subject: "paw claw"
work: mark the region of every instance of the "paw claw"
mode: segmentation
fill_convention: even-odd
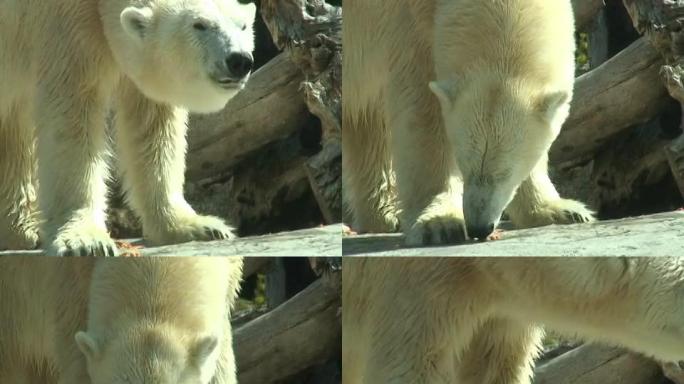
[[[146,234],[146,239],[152,244],[158,245],[161,244],[170,244],[181,243],[191,241],[208,241],[228,239],[232,238],[232,229],[228,226],[219,218],[210,216],[193,215],[180,218],[172,227],[172,230],[162,228],[151,231],[148,238]]]
[[[110,237],[106,230],[100,229],[92,223],[85,223],[79,222],[67,226],[58,233],[54,241],[50,242],[51,246],[45,251],[49,255],[62,256],[75,257],[73,256],[87,257],[91,256],[95,257],[100,256],[116,256],[117,252],[116,246]]]

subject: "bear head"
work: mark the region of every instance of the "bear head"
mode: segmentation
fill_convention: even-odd
[[[154,101],[179,106],[198,113],[208,113],[222,109],[230,98],[243,88],[253,68],[254,35],[253,30],[256,8],[253,3],[243,0],[142,0],[137,2],[108,0],[101,3],[101,15],[106,36],[114,57],[121,69],[136,85],[143,94]]]
[[[560,131],[560,127],[568,115],[571,91],[554,89],[544,89],[523,79],[513,79],[500,75],[485,73],[453,78],[429,83],[430,88],[440,102],[445,126],[464,183],[463,198],[463,211],[469,237],[482,239],[491,233],[497,225],[504,210],[514,197],[519,186],[529,177],[537,164],[547,161],[547,152]]]
[[[78,332],[75,336],[75,340],[81,352],[85,355],[92,384],[208,384],[216,371],[216,360],[219,353],[218,338],[214,336],[180,337],[173,328],[162,326],[136,326],[125,329],[120,335],[109,340],[99,339],[89,332]]]

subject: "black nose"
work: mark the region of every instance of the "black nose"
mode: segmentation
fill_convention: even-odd
[[[253,68],[254,62],[252,55],[248,53],[231,53],[226,60],[226,63],[232,77],[238,78],[242,78],[249,74]]]
[[[494,230],[494,225],[495,224],[491,223],[483,226],[471,227],[467,227],[467,231],[470,238],[476,238],[482,241],[486,240],[487,236],[489,236]]]

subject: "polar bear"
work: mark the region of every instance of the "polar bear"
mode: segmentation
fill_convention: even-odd
[[[684,258],[657,258],[401,258],[374,258],[345,259],[343,267],[343,384],[388,383],[528,384],[543,332],[536,324],[542,324],[562,332],[596,341],[620,345],[665,361],[684,360]]]
[[[191,257],[179,258],[97,259],[93,258],[18,258],[0,259],[0,344],[0,383],[88,384],[130,384],[147,383],[170,384],[235,384],[236,380],[229,310],[237,295],[242,267],[242,258]]]
[[[547,153],[568,114],[574,80],[574,24],[570,0],[502,0],[498,1],[442,0],[368,0],[345,3],[343,103],[343,158],[345,199],[353,217],[355,229],[362,232],[394,231],[400,222],[408,243],[412,245],[454,243],[467,237],[484,239],[496,228],[504,208],[518,227],[592,221],[593,214],[582,203],[560,198],[547,174]]]
[[[42,221],[40,241],[49,255],[113,255],[117,250],[105,227],[106,186],[108,145],[105,130],[105,115],[111,106],[116,110],[116,134],[125,190],[129,202],[142,220],[144,236],[151,244],[161,244],[232,237],[230,227],[218,218],[198,215],[183,198],[187,111],[204,113],[218,110],[244,86],[252,68],[254,4],[241,0],[99,0],[76,1],[8,0],[0,3],[0,99],[0,248],[32,248],[38,245],[38,223]]]

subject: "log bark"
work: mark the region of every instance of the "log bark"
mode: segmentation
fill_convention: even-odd
[[[331,226],[293,231],[261,236],[239,238],[228,240],[205,242],[192,242],[180,244],[146,248],[139,249],[140,256],[174,256],[178,257],[199,256],[230,257],[235,256],[251,256],[255,257],[280,256],[290,256],[294,255],[303,256],[341,256],[341,244],[340,235],[342,231],[342,225],[333,225]],[[0,257],[23,256],[38,256],[43,254],[41,250],[15,251],[0,251]],[[141,241],[137,239],[130,242],[134,245],[141,245]]]
[[[342,8],[330,5],[322,0],[261,0],[261,12],[277,46],[285,50],[307,79],[301,85],[305,102],[310,112],[320,120],[322,129],[321,152],[307,161],[307,175],[326,222],[330,224],[341,220],[341,87],[342,73],[341,69],[342,47]]]
[[[658,85],[660,81],[659,72],[663,62],[659,55],[644,37],[598,67],[580,76],[576,79],[572,106],[569,117],[550,151],[550,160],[557,165],[565,164],[573,165],[591,158],[600,147],[606,144],[611,137],[635,124],[645,122],[654,116],[666,105],[668,98],[666,90]]]
[[[659,120],[655,120],[612,140],[610,149],[596,153],[593,165],[593,173],[591,178],[594,184],[592,201],[597,202],[596,209],[609,217],[615,217],[612,212],[625,213],[627,208],[625,202],[638,199],[644,187],[655,184],[663,180],[670,172],[666,155],[664,149],[669,141],[661,137],[661,129]]]
[[[233,98],[221,112],[209,115],[191,115],[188,137],[189,147],[186,176],[190,182],[208,178],[215,178],[227,172],[248,154],[270,143],[288,137],[307,123],[309,116],[306,105],[300,94],[300,85],[304,77],[298,68],[286,54],[281,54],[269,62],[252,75],[245,88]]]
[[[684,18],[684,3],[680,1],[660,0],[653,1],[635,0],[622,0],[628,11],[635,27],[639,32],[645,34],[651,43],[661,55],[665,62],[660,71],[660,75],[670,95],[684,106],[684,32],[682,28],[682,22]],[[673,175],[684,198],[684,148],[683,139],[681,138],[667,148],[666,152]]]
[[[341,349],[341,300],[340,296],[341,274],[336,273],[328,278],[320,278],[300,293],[272,311],[234,330],[234,341],[239,381],[243,384],[266,384],[278,382],[316,364],[322,363],[330,358],[339,356]]]
[[[348,256],[466,256],[470,257],[513,256],[563,257],[574,256],[671,256],[684,254],[684,244],[681,240],[684,236],[684,212],[673,212],[615,220],[609,220],[586,224],[558,225],[527,229],[502,231],[501,240],[489,241],[480,243],[470,242],[461,245],[439,246],[424,248],[407,248],[402,234],[375,234],[347,236],[343,237],[343,253]]]
[[[672,172],[681,194],[684,198],[684,135],[682,135],[666,147],[665,152]]]
[[[576,27],[578,31],[583,31],[587,29],[591,24],[594,18],[598,13],[605,5],[604,0],[573,0],[572,3],[575,15],[575,19]]]
[[[643,356],[634,354],[618,348],[595,345],[583,345],[552,360],[536,368],[534,380],[534,384],[572,384],[576,383],[591,384],[634,384],[657,383],[661,382],[662,378],[660,367],[654,361]]]

